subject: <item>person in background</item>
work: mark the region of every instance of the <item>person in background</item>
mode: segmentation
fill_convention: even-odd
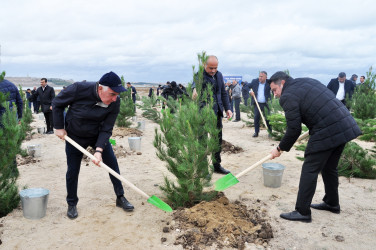
[[[232,85],[230,81],[229,81],[225,83],[225,90],[227,94],[228,98],[228,101],[230,105],[230,109],[232,113],[232,117],[227,117],[226,115],[226,118],[232,119],[232,118],[234,114],[233,106],[232,95]]]
[[[328,83],[327,88],[331,90],[334,94],[338,100],[340,100],[349,110],[350,106],[346,104],[346,98],[350,98],[348,99],[351,100],[355,88],[353,82],[349,80],[346,79],[346,74],[345,72],[341,72],[338,74],[338,78],[334,78]]]
[[[26,98],[28,103],[29,108],[31,109],[31,101],[29,101],[29,99],[31,95],[31,90],[32,89],[28,88],[25,94],[26,94]]]
[[[253,80],[252,81],[249,88],[253,90],[253,92],[251,92],[252,98],[252,104],[254,108],[254,120],[255,132],[252,137],[258,137],[260,128],[260,121],[261,115],[257,106],[255,102],[256,102],[255,98],[257,99],[260,109],[263,113],[266,120],[267,125],[269,132],[272,129],[269,123],[269,120],[266,119],[266,113],[265,109],[269,109],[267,102],[271,99],[271,92],[269,84],[266,84],[267,80],[267,72],[262,70],[259,74],[259,78],[257,80],[257,78]]]
[[[149,89],[149,92],[148,97],[151,98],[152,98],[153,94],[154,91],[152,87]]]
[[[365,78],[365,76],[361,76],[360,79],[359,85],[358,83],[357,86],[364,84]]]
[[[227,174],[231,172],[221,166],[221,159],[220,152],[221,154],[222,136],[222,124],[223,112],[225,111],[229,120],[232,116],[232,113],[230,109],[230,105],[227,93],[225,90],[224,79],[222,73],[217,70],[218,66],[218,60],[216,56],[212,55],[208,57],[206,63],[204,66],[203,78],[204,82],[203,86],[204,90],[207,86],[211,86],[213,90],[213,98],[214,102],[213,109],[217,117],[217,127],[219,130],[219,136],[218,136],[220,148],[214,155],[215,160],[214,167],[214,172],[221,174]],[[193,82],[192,86],[193,90],[192,94],[192,98],[195,99],[197,98],[197,92],[195,88],[195,83]]]
[[[270,86],[275,96],[280,98],[280,103],[285,113],[287,128],[284,136],[277,147],[271,151],[272,159],[280,156],[283,151],[289,151],[300,135],[302,130],[302,123],[308,127],[310,136],[304,155],[305,157],[301,172],[297,199],[294,211],[280,214],[281,218],[288,220],[296,221],[311,222],[311,208],[328,211],[338,214],[340,213],[340,209],[338,189],[339,184],[337,167],[341,155],[346,143],[359,136],[361,132],[354,119],[344,105],[337,99],[333,93],[317,80],[309,78],[293,78],[281,71],[274,73],[269,82]],[[323,202],[318,204],[311,204],[316,189],[318,176],[320,171],[323,179],[325,194],[323,198]]]
[[[163,85],[159,84],[157,90],[157,98],[159,96],[161,92],[162,86]]]
[[[242,94],[244,102],[244,105],[247,106],[248,106],[248,101],[250,94],[249,96],[250,89],[247,82],[243,82],[241,83],[242,87]]]
[[[356,82],[358,78],[358,75],[354,74],[353,74],[350,79],[350,82],[351,80],[354,86],[355,88],[357,84]]]
[[[232,121],[234,122],[238,122],[241,120],[240,117],[240,111],[241,93],[241,88],[237,81],[235,80],[233,80],[232,85],[232,96],[235,108],[235,111],[236,115],[234,120]]]
[[[9,104],[9,108],[11,109],[13,108],[13,104],[15,104],[17,108],[17,117],[20,123],[21,117],[22,119],[23,109],[23,102],[21,96],[17,87],[11,82],[7,80],[4,80],[0,82],[0,92],[1,92],[5,95],[9,94],[8,98],[7,100]],[[0,127],[2,126],[1,121],[2,116],[5,112],[6,110],[7,109],[0,104]]]
[[[30,99],[33,104],[34,113],[37,114],[38,114],[40,106],[40,100],[39,95],[37,98],[33,99],[30,97],[32,96],[28,97],[31,98],[31,99]],[[32,92],[31,90],[31,95],[35,94],[37,89],[34,85]]]
[[[53,105],[55,133],[59,138],[64,140],[65,134],[84,148],[90,146],[95,150],[93,162],[97,165],[102,161],[117,173],[120,174],[118,163],[110,143],[109,142],[115,122],[120,110],[120,102],[119,93],[126,91],[118,75],[113,72],[110,72],[103,75],[98,82],[77,82],[68,86],[65,90],[60,92],[57,97],[53,100]],[[66,200],[68,204],[67,216],[71,219],[75,219],[78,215],[77,208],[78,198],[77,194],[78,180],[83,153],[66,141],[65,151],[67,158],[67,166],[66,181],[67,195]],[[116,206],[121,208],[126,211],[133,211],[134,206],[128,202],[124,195],[124,190],[120,180],[109,174],[116,197]],[[69,106],[65,121],[63,115],[64,109]]]
[[[127,83],[127,88],[131,90],[131,92],[133,103],[136,103],[136,96],[137,92],[135,87],[130,84],[132,83],[128,82]]]
[[[52,100],[53,100],[55,96],[55,92],[53,87],[51,87],[47,84],[47,80],[46,78],[42,78],[40,82],[41,86],[35,91],[36,92],[29,97],[34,100],[39,97],[42,109],[42,111],[44,114],[46,122],[47,128],[46,134],[54,134],[53,129],[53,121],[52,104]]]

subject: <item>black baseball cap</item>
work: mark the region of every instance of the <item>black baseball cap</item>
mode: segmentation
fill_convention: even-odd
[[[120,93],[126,91],[127,91],[127,89],[123,87],[121,80],[117,74],[111,71],[111,72],[104,74],[99,81],[99,85],[100,84],[104,86],[107,86],[112,90],[115,92]]]

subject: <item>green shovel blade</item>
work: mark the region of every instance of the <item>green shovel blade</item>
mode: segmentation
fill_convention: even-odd
[[[150,197],[147,201],[149,203],[157,207],[158,208],[167,212],[172,212],[172,208],[167,204],[154,195]]]
[[[240,181],[231,173],[230,173],[225,176],[217,180],[215,184],[215,190],[218,191],[222,191],[238,183]]]
[[[109,142],[113,145],[115,146],[116,144],[116,140],[114,139],[109,139]]]

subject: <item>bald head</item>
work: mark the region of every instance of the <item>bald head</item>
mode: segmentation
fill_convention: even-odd
[[[205,70],[209,75],[214,76],[216,74],[218,65],[218,60],[216,56],[212,55],[211,55],[209,56],[208,57],[205,66]]]

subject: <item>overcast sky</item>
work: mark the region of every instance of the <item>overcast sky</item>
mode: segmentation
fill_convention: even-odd
[[[371,65],[376,66],[376,2],[372,0],[348,1],[344,0],[308,1],[299,0],[281,1],[239,1],[235,0],[219,1],[174,1],[152,0],[124,1],[38,0],[34,1],[2,0],[0,6],[0,21],[1,71],[5,70],[9,76],[54,77],[77,80],[98,80],[105,72],[112,71],[124,76],[127,81],[163,82],[174,80],[178,82],[189,82],[192,78],[192,65],[197,65],[197,53],[202,51],[219,56],[219,70],[225,75],[242,75],[245,80],[257,77],[260,70],[266,70],[270,77],[275,71],[288,69],[293,77],[313,77],[326,84],[341,71],[347,72],[348,79],[353,73],[364,75]]]

